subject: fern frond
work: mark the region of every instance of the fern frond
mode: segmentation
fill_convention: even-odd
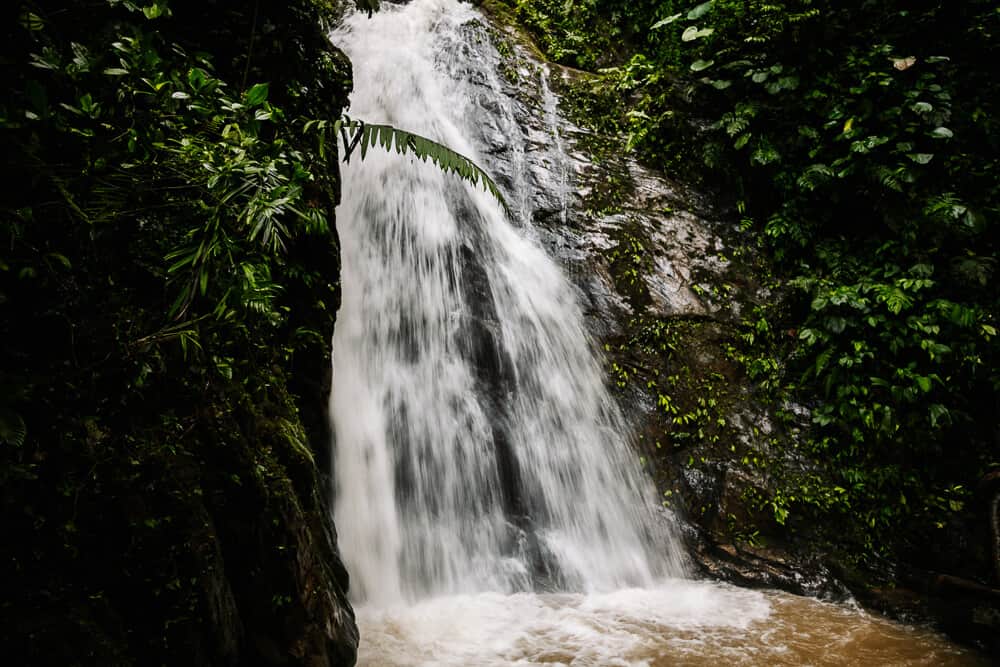
[[[333,134],[340,137],[344,148],[344,161],[348,163],[355,150],[359,148],[362,161],[366,156],[369,148],[377,146],[388,152],[393,150],[400,155],[410,153],[423,161],[430,161],[446,173],[453,173],[474,186],[480,186],[497,200],[506,212],[510,212],[505,201],[496,184],[484,170],[468,158],[440,143],[417,134],[388,125],[367,123],[346,118],[334,122]]]
[[[8,444],[14,447],[19,448],[23,446],[27,436],[27,427],[21,415],[8,408],[0,407],[0,442]]]

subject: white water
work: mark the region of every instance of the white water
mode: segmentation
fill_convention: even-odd
[[[655,496],[623,434],[628,432],[607,390],[571,285],[530,235],[527,210],[512,225],[489,195],[427,164],[397,155],[372,154],[345,167],[338,224],[342,246],[344,294],[334,342],[334,385],[330,406],[335,432],[336,522],[355,597],[382,604],[439,594],[538,590],[608,591],[627,586],[648,586],[662,576],[682,573],[668,522],[651,503]],[[372,122],[387,122],[431,137],[488,166],[475,142],[481,108],[473,104],[480,83],[497,76],[481,54],[491,48],[468,22],[477,14],[454,0],[418,0],[403,6],[389,5],[371,19],[356,14],[333,38],[355,62],[355,85],[350,114]],[[510,142],[521,142],[514,118],[506,118]],[[530,193],[508,192],[511,202],[530,202]],[[492,113],[510,115],[510,108],[497,102]]]
[[[330,403],[334,432],[335,517],[361,631],[359,665],[486,667],[557,664],[590,667],[743,664],[837,664],[962,665],[977,661],[935,636],[867,616],[852,607],[679,579],[685,572],[669,518],[655,508],[655,494],[623,434],[629,432],[606,390],[572,287],[533,237],[530,223],[534,198],[525,155],[541,149],[560,166],[546,190],[565,206],[571,192],[556,103],[545,69],[538,72],[543,93],[537,111],[551,129],[548,148],[529,142],[498,79],[495,54],[473,8],[453,0],[415,0],[405,5],[388,5],[371,19],[354,15],[332,38],[350,55],[356,71],[351,116],[412,130],[443,142],[491,169],[490,157],[480,142],[483,113],[495,114],[489,127],[501,128],[512,167],[505,197],[516,218],[508,221],[488,195],[429,165],[375,151],[345,167],[338,227],[342,244],[343,301],[333,345],[334,385]]]
[[[988,661],[923,628],[908,627],[863,612],[856,608],[782,593],[749,591],[724,585],[678,580],[654,588],[628,589],[602,594],[481,594],[436,598],[409,605],[358,609],[362,641],[359,654],[360,667],[545,667],[556,665],[575,667],[656,667],[740,665],[800,667],[804,666],[987,667]]]

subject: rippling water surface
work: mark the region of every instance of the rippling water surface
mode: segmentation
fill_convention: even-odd
[[[899,624],[847,605],[833,604],[783,593],[750,591],[725,585],[687,581],[671,581],[652,589],[631,589],[605,594],[482,594],[435,598],[411,605],[358,609],[362,640],[359,665],[369,667],[495,667],[545,665],[584,667],[667,667],[683,665],[879,665],[943,667],[989,665],[986,660],[927,629]]]

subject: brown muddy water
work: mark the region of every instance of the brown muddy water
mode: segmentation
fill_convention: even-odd
[[[955,644],[930,629],[897,623],[847,604],[835,604],[773,591],[751,591],[717,583],[672,581],[652,589],[633,589],[601,594],[481,594],[435,598],[405,606],[386,608],[358,608],[362,641],[358,664],[363,667],[499,667],[503,666],[644,667],[766,665],[804,665],[985,666],[990,662],[975,652]]]

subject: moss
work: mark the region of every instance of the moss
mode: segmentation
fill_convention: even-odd
[[[625,297],[635,312],[641,312],[652,302],[645,278],[646,274],[652,270],[651,261],[645,247],[648,242],[637,223],[631,222],[617,228],[611,235],[615,244],[606,254],[609,270],[617,292]]]
[[[529,34],[523,28],[522,23],[518,20],[515,10],[504,0],[473,0],[475,4],[492,19],[492,24],[502,26],[506,34],[506,38],[500,40],[507,41],[507,45],[495,44],[505,59],[509,56],[503,51],[516,44],[529,52],[539,61],[548,60]]]

